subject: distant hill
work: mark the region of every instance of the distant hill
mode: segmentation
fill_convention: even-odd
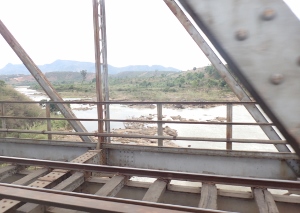
[[[81,70],[86,70],[89,72],[95,72],[95,67],[94,63],[90,62],[85,62],[66,60],[57,60],[50,64],[40,65],[38,65],[42,72],[46,73],[47,72],[56,72],[56,71],[60,72],[67,71],[78,72]],[[149,65],[132,65],[124,67],[116,67],[109,65],[108,66],[108,73],[111,74],[115,74],[126,71],[181,71],[177,69],[170,67],[166,67],[159,65],[147,66]],[[26,74],[24,75],[30,74],[26,67],[22,64],[12,64],[8,63],[4,68],[0,69],[0,75]]]
[[[119,78],[143,78],[158,77],[164,74],[167,76],[174,74],[175,74],[179,73],[175,71],[123,71],[125,72],[121,72],[115,75],[114,76],[114,77]]]

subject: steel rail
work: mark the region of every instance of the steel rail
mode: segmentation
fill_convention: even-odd
[[[63,162],[44,160],[40,160],[25,158],[8,157],[4,156],[0,156],[0,162],[11,163],[22,165],[43,166],[53,168],[73,170],[81,171],[100,172],[114,174],[121,174],[131,176],[152,177],[157,178],[161,178],[171,180],[181,180],[197,182],[207,182],[219,184],[242,186],[251,187],[257,187],[279,189],[295,189],[300,190],[300,181],[281,180],[269,179],[253,178],[230,176],[216,175],[208,174],[186,173],[171,171],[165,171],[148,169],[144,169],[125,167],[108,166],[104,165],[86,164],[73,163],[67,162]]]
[[[222,122],[198,121],[177,121],[157,120],[148,120],[128,119],[100,119],[100,121],[122,122],[127,122],[146,123],[163,123],[182,124],[201,124],[220,125],[228,125],[226,124],[235,125],[245,125],[254,126],[265,125],[269,125],[273,126],[275,124],[271,123],[264,123],[244,122]],[[11,116],[0,116],[0,118],[9,119],[19,119],[38,120],[70,120],[89,121],[98,121],[98,119],[77,118],[69,118],[41,117],[31,117]]]
[[[105,197],[89,194],[78,193],[72,192],[55,190],[51,189],[39,188],[24,186],[10,184],[0,183],[0,197],[23,201],[24,202],[29,202],[48,205],[49,206],[56,206],[64,208],[68,208],[77,210],[81,210],[91,212],[99,212],[99,210],[103,210],[100,212],[147,212],[151,210],[151,212],[200,212],[223,213],[228,211],[226,211],[205,209],[192,207],[167,204],[134,200],[124,199],[112,197]],[[51,197],[55,199],[43,199]],[[90,205],[96,203],[93,201],[97,201],[96,205]]]
[[[7,129],[0,129],[0,132],[4,132],[9,133],[9,132],[24,133],[46,134],[67,135],[75,135],[80,136],[78,135],[101,137],[111,137],[132,138],[139,138],[154,139],[175,140],[199,141],[212,142],[224,142],[245,143],[252,143],[273,144],[286,144],[286,141],[280,140],[273,140],[243,139],[233,139],[215,138],[211,138],[191,137],[187,137],[167,136],[145,135],[122,134],[104,133],[88,133],[70,132],[52,131],[48,131],[43,130],[41,131],[33,130],[29,130]]]

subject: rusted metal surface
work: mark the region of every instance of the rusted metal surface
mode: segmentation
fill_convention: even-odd
[[[221,76],[241,101],[251,101],[250,97],[247,94],[239,84],[233,77],[230,73],[226,67],[210,47],[205,40],[194,26],[175,1],[171,0],[164,0],[166,4],[181,23],[196,43],[204,53],[214,66]],[[253,117],[257,122],[267,122],[267,120],[260,110],[254,105],[245,105],[246,108]],[[207,29],[199,20],[195,15],[193,11],[186,1],[179,0],[180,3],[190,15],[196,22],[203,32],[207,34]],[[261,126],[261,128],[269,138],[271,140],[281,140],[281,138],[271,126]],[[299,177],[300,174],[299,165],[294,161],[287,161],[287,163],[294,171]],[[275,146],[278,151],[283,152],[290,152],[290,149],[285,145],[277,144]],[[247,36],[247,31],[242,31],[244,32],[239,32],[238,36],[239,40],[244,40]],[[206,35],[212,43],[216,44],[214,37],[210,35]],[[228,31],[226,27],[222,32],[218,33],[219,34],[228,35],[224,32]],[[208,27],[211,20],[208,18]],[[217,8],[219,6],[217,2],[215,2]],[[194,5],[193,8],[194,9],[198,7]],[[206,9],[204,9],[203,13],[206,13]],[[206,15],[205,15],[202,17],[211,17]],[[196,4],[196,1],[195,1],[191,4]],[[259,68],[255,68],[254,70],[259,70]],[[242,55],[248,55],[246,54],[239,54]],[[233,6],[236,3],[232,3]],[[213,9],[213,6],[209,7]],[[235,13],[231,14],[235,16]],[[226,16],[228,14],[222,14]],[[230,67],[232,68],[232,62]],[[296,150],[298,149],[296,146]]]
[[[290,159],[299,160],[299,156],[293,153],[272,152],[250,151],[227,150],[223,150],[201,149],[182,148],[172,147],[162,147],[146,146],[138,145],[116,144],[103,144],[103,148],[105,149],[118,150],[126,152],[143,152],[158,153],[162,153],[187,154],[187,156],[197,155],[202,156],[209,155],[207,156],[232,157],[244,158],[263,159]]]
[[[19,166],[13,165],[7,165],[3,167],[0,167],[0,181],[16,173],[17,173],[20,168]]]
[[[5,104],[3,103],[1,103],[1,116],[4,116],[5,114]],[[3,128],[6,128],[6,119],[2,117],[1,120],[1,125],[2,123],[1,127]],[[2,133],[2,137],[6,137],[6,133]]]
[[[16,157],[20,157],[51,160],[62,161],[70,161],[75,158],[91,149],[95,149],[97,143],[86,143],[82,141],[82,145],[77,145],[81,143],[76,142],[60,141],[34,140],[33,138],[31,141],[28,139],[1,138],[0,138],[0,151],[1,155],[11,156]]]
[[[41,169],[37,169],[33,171],[29,174],[22,178],[18,180],[13,182],[12,184],[19,185],[25,185],[29,184],[35,180],[36,179],[44,175],[49,172],[49,169],[45,168],[39,168]]]
[[[54,183],[52,182],[62,179],[62,177],[66,175],[68,171],[64,172],[51,172],[48,174],[42,177],[40,177],[35,181],[34,182],[29,184],[29,187],[41,188],[45,188],[48,187]],[[0,212],[5,212],[10,210],[13,208],[21,205],[20,201],[16,200],[6,199],[2,199],[0,202]],[[9,197],[4,197],[7,198]]]
[[[100,24],[99,29],[100,27],[100,36],[101,34],[100,42],[101,54],[102,64],[101,62],[103,73],[103,83],[104,101],[109,101],[109,95],[108,76],[108,72],[107,53],[107,45],[106,26],[106,19],[105,4],[105,0],[99,0],[100,13],[99,14]],[[110,119],[110,107],[109,103],[104,105],[105,113],[105,117],[106,119]],[[110,122],[106,120],[105,125],[105,130],[108,134],[110,131]],[[110,138],[106,138],[106,142],[110,142]]]
[[[228,150],[232,150],[232,142],[228,141],[232,138],[232,124],[227,124],[232,122],[232,104],[227,104],[227,118],[226,133],[226,137],[228,140],[226,144],[226,149]]]
[[[14,51],[20,59],[36,80],[46,93],[52,100],[57,101],[63,102],[63,100],[59,95],[54,88],[41,71],[25,51],[9,31],[0,19],[0,32],[4,38]],[[64,104],[57,104],[58,107],[64,116],[68,118],[76,118],[76,117],[69,107]],[[74,129],[75,131],[82,132],[86,132],[85,128],[80,122],[76,121],[69,121],[69,122]],[[84,141],[91,142],[92,140],[88,137],[84,136],[80,136]]]
[[[30,184],[29,183],[29,187],[42,188],[50,187],[55,182],[60,180],[67,175],[70,171],[71,170],[60,170],[54,169],[53,171],[43,176],[38,178],[37,180]],[[95,163],[93,162],[96,157],[97,160],[98,152],[88,152],[74,159],[72,162],[79,163]],[[5,212],[21,204],[19,200],[2,199],[0,202],[0,213],[1,211]]]
[[[100,57],[101,57],[100,43],[99,38],[100,40],[99,33],[99,13],[98,8],[99,4],[98,0],[93,0],[93,17],[94,35],[94,39],[95,57],[95,61],[96,81],[96,91],[97,101],[99,102],[103,101],[102,82],[102,76],[101,61]],[[103,133],[103,121],[100,120],[103,119],[103,106],[99,103],[97,103],[98,126],[98,133]],[[104,138],[102,137],[98,137],[98,140],[97,149],[99,149],[102,142],[104,142]]]
[[[33,202],[44,205],[52,206],[56,206],[64,208],[98,213],[99,212],[138,212],[136,213],[159,212],[165,213],[172,212],[212,212],[221,213],[226,211],[214,210],[209,210],[205,209],[172,205],[155,203],[113,198],[109,197],[103,197],[85,194],[80,194],[76,193],[42,189],[32,188],[21,186],[12,185],[4,184],[0,184],[0,197],[7,197],[13,199],[19,200],[25,202]]]
[[[84,173],[80,172],[77,172],[73,174],[65,180],[64,180],[54,187],[53,189],[56,190],[72,191],[81,185],[84,181]],[[26,203],[17,209],[17,212],[20,213],[26,212],[27,213],[44,213],[46,208],[47,207],[38,204],[32,203]]]
[[[259,0],[243,2],[237,4],[232,0],[228,0],[223,2],[222,10],[207,10],[207,8],[219,7],[219,2],[213,0],[198,4],[197,1],[187,0],[178,0],[198,26],[203,31],[226,61],[231,69],[259,104],[264,111],[268,116],[276,125],[282,134],[289,142],[297,154],[300,155],[300,130],[299,117],[295,116],[300,114],[299,101],[299,95],[300,87],[299,80],[300,76],[299,67],[296,62],[299,52],[299,39],[300,29],[299,20],[286,4],[282,1],[278,0],[263,2]],[[266,20],[261,18],[267,8],[270,8],[280,14],[271,20]],[[242,39],[237,40],[235,34],[239,31],[244,31]],[[284,47],[286,51],[282,58],[282,46],[277,45],[288,40]],[[277,147],[279,151],[284,151],[288,148],[281,145]],[[275,134],[265,133],[272,139],[277,139]],[[295,165],[290,165],[295,169]]]
[[[187,173],[167,171],[145,169],[141,169],[125,167],[117,167],[101,165],[86,164],[82,164],[67,162],[61,162],[41,160],[30,159],[22,158],[4,157],[0,156],[0,161],[14,163],[22,165],[26,165],[47,166],[53,168],[76,170],[107,173],[128,175],[129,176],[135,176],[148,177],[161,178],[169,180],[182,180],[208,182],[223,184],[256,187],[262,187],[278,189],[300,189],[300,182],[298,181],[277,180],[267,179],[251,178],[239,177],[235,177],[216,175],[211,175],[191,173]]]
[[[48,118],[47,121],[47,131],[51,131],[51,126],[50,111],[50,104],[47,103],[46,106],[46,118]],[[50,134],[48,134],[48,140],[52,140],[52,135]]]
[[[163,116],[162,113],[162,104],[157,104],[157,121],[162,121]],[[163,123],[161,122],[157,122],[157,134],[158,136],[162,136],[163,134],[163,125],[162,127]],[[163,146],[163,141],[162,139],[158,139],[158,146]]]

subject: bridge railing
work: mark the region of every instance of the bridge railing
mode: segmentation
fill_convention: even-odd
[[[3,138],[9,136],[13,133],[22,134],[26,133],[35,134],[46,134],[49,141],[52,140],[54,135],[63,135],[86,136],[103,137],[105,142],[109,142],[111,138],[121,138],[144,139],[151,140],[151,143],[156,140],[156,146],[164,146],[164,141],[169,140],[174,141],[178,140],[182,141],[215,142],[222,142],[226,144],[226,150],[233,150],[232,143],[246,143],[269,144],[286,144],[285,140],[246,139],[241,139],[233,138],[233,126],[262,126],[266,125],[270,126],[274,126],[274,123],[250,122],[233,122],[233,105],[253,105],[257,103],[253,102],[125,102],[115,101],[105,102],[83,101],[47,102],[39,102],[3,101],[0,102],[1,112],[0,118],[1,120],[1,127],[0,132]],[[94,105],[102,106],[105,111],[105,105],[151,105],[156,107],[156,120],[151,120],[147,119],[143,120],[139,119],[108,119],[86,118],[75,118],[51,117],[50,108],[50,104],[57,104],[55,103]],[[125,122],[148,124],[155,124],[157,128],[156,134],[152,135],[146,134],[132,134],[128,133],[124,134],[116,133],[106,130],[103,132],[85,132],[63,131],[52,131],[51,121],[55,121],[56,120],[62,120],[71,121],[69,120],[96,122],[100,121],[104,124],[115,122],[127,123]],[[167,120],[163,118],[163,114],[165,107],[173,105],[200,107],[206,105],[220,106],[221,105],[226,106],[226,117],[222,122],[218,121],[199,121],[191,119],[189,120]],[[210,125],[225,126],[226,129],[224,137],[198,137],[171,135],[164,135],[163,132],[165,124],[198,125]],[[11,105],[12,104],[34,104],[45,105],[45,116],[33,117],[10,116],[6,114],[6,106]],[[24,129],[15,129],[8,126],[6,121],[10,119],[19,120],[37,120],[46,121],[46,128],[42,130]]]

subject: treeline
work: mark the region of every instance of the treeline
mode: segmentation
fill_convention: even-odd
[[[183,89],[190,89],[194,90],[215,88],[222,89],[228,89],[226,82],[223,80],[213,66],[209,65],[203,69],[186,72],[182,72],[179,74],[175,73],[167,74],[162,74],[158,76],[154,75],[150,77],[126,78],[117,78],[111,75],[109,79],[109,84],[112,89],[116,88],[116,91],[127,91],[131,92],[137,89],[149,88],[154,88],[159,89],[164,92],[176,92]]]
[[[210,65],[202,68],[194,68],[193,70],[180,72],[162,72],[156,71],[142,72],[125,72],[120,75],[110,75],[108,79],[108,83],[110,95],[110,99],[143,101],[147,100],[158,101],[169,101],[188,100],[192,101],[203,100],[228,100],[228,98],[234,96],[224,80],[220,76],[213,66]],[[79,97],[83,98],[96,96],[96,87],[95,76],[90,76],[87,79],[82,73],[80,79],[78,75],[78,81],[54,80],[50,80],[55,89],[64,97]],[[40,86],[36,85],[30,88],[41,90]],[[177,96],[173,96],[175,92]]]

